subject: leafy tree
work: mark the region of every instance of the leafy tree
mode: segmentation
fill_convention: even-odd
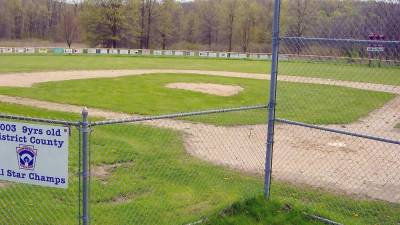
[[[123,0],[90,0],[85,2],[84,12],[82,16],[82,21],[87,32],[86,35],[87,40],[93,45],[102,45],[102,46],[115,48],[123,46],[123,43],[127,41],[128,25],[127,23],[128,19],[126,11],[127,7]]]

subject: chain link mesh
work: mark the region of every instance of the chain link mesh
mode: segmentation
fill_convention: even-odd
[[[326,1],[297,0],[286,1],[282,9],[278,85],[277,114],[273,160],[273,179],[270,197],[286,204],[286,208],[297,208],[312,217],[344,224],[400,224],[400,218],[400,96],[400,50],[399,21],[400,5],[397,1]],[[233,111],[223,110],[150,117],[124,118],[90,123],[90,206],[89,220],[91,224],[188,224],[199,221],[205,221],[207,217],[222,211],[234,203],[253,197],[263,195],[266,145],[266,107],[251,107]],[[69,188],[65,191],[0,181],[0,224],[76,224],[81,218],[81,179],[80,131],[74,127],[71,131],[70,143]],[[6,120],[48,123],[52,120],[31,119],[20,117],[1,116]],[[53,120],[54,123],[68,125],[80,123]],[[43,112],[30,109],[23,109],[39,116]],[[19,215],[27,211],[31,212],[28,217]]]
[[[0,115],[0,120],[12,123],[13,122],[32,124],[46,125],[62,127],[69,127],[70,133],[69,142],[68,189],[59,189],[18,183],[6,181],[0,181],[0,224],[63,224],[67,225],[72,224],[78,224],[80,219],[79,214],[80,209],[79,188],[80,183],[79,179],[80,131],[78,127],[79,122],[73,122],[72,119],[68,121],[61,120],[32,118],[32,117]],[[18,106],[35,116],[38,116],[35,110],[28,111],[25,107]],[[64,118],[65,114],[60,113],[59,118]],[[8,170],[3,172],[8,176]],[[15,156],[15,163],[17,163],[17,156]]]
[[[146,121],[120,124],[111,124],[92,127],[91,146],[91,218],[92,224],[186,224],[200,220],[222,210],[235,202],[263,194],[263,181],[262,176],[264,165],[266,124],[254,125],[243,125],[254,123],[254,118],[245,116],[258,116],[265,119],[265,109],[258,109],[238,112],[232,112],[165,119],[154,119]],[[226,115],[233,119],[225,122],[228,126],[215,125]]]
[[[400,133],[398,128],[400,121],[400,69],[399,53],[400,48],[398,16],[390,17],[400,11],[399,1],[371,1],[367,3],[360,1],[323,1],[297,0],[288,2],[288,7],[282,9],[283,21],[281,28],[277,117],[280,118],[276,127],[273,166],[274,184],[272,190],[272,198],[278,198],[283,195],[287,201],[301,208],[309,209],[312,214],[344,224],[398,224],[400,220],[400,177],[398,176],[400,168]],[[307,101],[308,108],[299,109],[298,101]],[[301,100],[297,99],[282,98],[288,95],[301,96]],[[326,106],[320,108],[322,101]]]

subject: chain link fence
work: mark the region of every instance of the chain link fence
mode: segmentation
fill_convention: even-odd
[[[60,190],[44,187],[13,183],[1,181],[0,204],[2,211],[1,224],[22,224],[27,222],[32,224],[188,224],[201,221],[206,222],[207,218],[237,202],[262,195],[264,190],[262,175],[264,168],[266,127],[264,122],[266,105],[254,106],[155,116],[118,118],[114,120],[98,121],[88,121],[87,111],[83,112],[83,120],[74,122],[4,115],[0,116],[4,121],[25,122],[36,124],[47,124],[71,127],[69,155],[69,184],[67,190]],[[32,212],[28,218],[17,216],[28,207]]]
[[[95,224],[187,224],[195,222],[216,212],[221,211],[232,203],[263,194],[263,186],[261,175],[264,167],[265,149],[265,125],[248,126],[258,120],[265,118],[265,106],[255,106],[235,109],[217,110],[150,117],[141,117],[121,119],[112,121],[96,122],[91,125],[90,147],[91,151],[91,209],[91,221]],[[229,126],[220,126],[221,118],[225,118],[224,123]]]
[[[2,157],[6,156],[8,151],[14,151],[15,159],[15,165],[18,165],[17,155],[14,149],[4,149],[6,142],[11,142],[4,125],[18,123],[55,126],[68,128],[69,132],[68,167],[68,188],[64,189],[52,188],[12,182],[3,180],[4,177],[21,177],[23,173],[27,176],[36,176],[29,178],[42,179],[50,179],[44,178],[35,169],[29,170],[23,170],[15,171],[5,168],[4,165],[0,165],[0,174],[2,178],[0,181],[0,224],[77,224],[80,219],[80,210],[81,206],[80,195],[80,164],[81,146],[80,139],[81,135],[80,130],[80,122],[26,117],[0,114],[1,124],[0,138],[2,147]],[[32,135],[32,137],[37,137],[40,135]],[[39,149],[37,154],[42,154]]]
[[[69,153],[69,186],[67,191],[0,181],[0,224],[196,224],[207,223],[207,217],[217,214],[234,203],[265,194],[266,198],[284,203],[286,207],[300,210],[309,216],[330,224],[400,224],[400,81],[399,54],[400,42],[394,32],[400,24],[388,21],[336,16],[329,25],[313,21],[313,26],[304,27],[302,18],[311,14],[313,4],[324,4],[317,1],[297,0],[281,10],[284,15],[294,15],[299,20],[292,27],[280,22],[280,1],[276,0],[270,98],[269,105],[264,105],[155,116],[140,116],[101,121],[94,119],[70,120],[74,122],[2,115],[1,119],[7,121],[28,121],[40,124],[54,124],[70,127],[71,132]],[[377,15],[399,9],[399,2],[377,2],[373,9]],[[340,1],[338,8],[346,10],[346,3]],[[292,60],[286,61],[281,55],[289,55]],[[20,213],[30,211],[27,217]],[[269,114],[267,127],[267,109]]]
[[[297,58],[297,62],[293,61],[289,62],[280,61],[278,71],[278,60],[274,61],[277,77],[276,125],[274,135],[272,198],[277,198],[283,194],[291,204],[310,209],[313,215],[343,224],[400,224],[399,210],[400,206],[400,133],[398,128],[400,121],[400,80],[399,55],[400,43],[398,33],[399,28],[398,17],[388,20],[387,16],[400,10],[398,1],[373,2],[365,3],[354,1],[330,3],[322,1],[298,0],[289,2],[288,7],[276,9],[275,34],[276,60],[282,54]],[[300,101],[307,101],[308,107],[299,109],[298,99],[284,97],[290,95],[303,97]],[[279,12],[283,15],[290,15],[288,19],[283,16],[279,22]]]

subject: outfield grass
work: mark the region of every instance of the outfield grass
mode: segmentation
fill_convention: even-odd
[[[91,182],[91,224],[185,224],[196,221],[204,217],[210,218],[209,224],[267,224],[265,222],[272,224],[314,224],[308,217],[302,216],[303,212],[322,216],[350,225],[363,224],[394,224],[400,220],[400,206],[381,202],[356,200],[303,187],[296,187],[275,181],[272,188],[272,203],[267,202],[256,196],[262,195],[263,183],[260,177],[248,175],[233,171],[201,161],[190,156],[184,151],[181,134],[174,131],[137,125],[114,125],[110,126],[92,128],[91,139],[91,165],[93,170],[106,166],[111,168],[106,176],[94,175]],[[77,222],[77,211],[78,207],[77,188],[78,132],[74,128],[70,138],[69,171],[69,190],[61,190],[18,184],[0,188],[0,224],[73,224]],[[48,118],[74,120],[79,118],[79,114],[67,114],[21,106],[0,103],[2,113],[36,116]],[[29,208],[29,216],[19,216]],[[233,202],[237,203],[230,207]]]
[[[72,70],[88,70],[111,69],[189,69],[227,71],[257,73],[269,73],[270,69],[270,62],[261,61],[243,60],[212,59],[194,58],[154,57],[114,56],[92,56],[88,55],[82,56],[67,56],[41,55],[43,56],[0,55],[0,73],[24,72],[43,71]],[[280,74],[313,77],[327,78],[341,80],[366,82],[396,85],[400,85],[400,67],[387,68],[370,67],[363,65],[347,65],[342,63],[316,62],[313,63],[309,62],[294,61],[288,62],[282,61],[280,64]]]
[[[77,80],[43,83],[30,88],[0,88],[0,94],[20,96],[49,101],[87,106],[128,113],[147,115],[153,115],[219,108],[235,107],[248,105],[265,104],[267,100],[269,82],[249,79],[220,77],[184,74],[158,74],[149,75],[101,79]],[[393,98],[391,94],[324,85],[301,84],[281,82],[279,86],[277,117],[315,124],[344,124],[352,122],[364,116]],[[229,97],[217,96],[189,91],[165,88],[165,84],[175,82],[196,82],[238,85],[243,87],[244,91],[237,95]],[[230,113],[222,115],[207,116],[187,118],[191,120],[221,125],[259,124],[266,122],[266,109],[254,111]]]

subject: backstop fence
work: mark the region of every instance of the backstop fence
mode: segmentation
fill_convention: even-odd
[[[268,105],[263,105],[152,116],[133,116],[112,114],[112,118],[88,118],[89,111],[84,111],[82,120],[53,120],[0,114],[2,124],[17,122],[65,127],[69,131],[68,180],[68,189],[57,189],[0,181],[0,224],[207,224],[209,216],[222,212],[234,203],[262,195],[271,201],[277,201],[286,205],[284,210],[298,209],[310,218],[330,224],[398,224],[400,220],[400,82],[399,69],[389,62],[398,59],[400,42],[389,32],[398,28],[399,24],[393,23],[392,27],[383,29],[380,25],[364,26],[363,31],[351,32],[360,27],[359,20],[351,19],[352,23],[344,23],[346,18],[334,18],[337,24],[331,24],[336,30],[338,23],[352,28],[320,33],[321,25],[317,22],[304,33],[294,33],[292,28],[280,30],[280,0],[275,0],[272,62]],[[379,2],[374,10],[388,9],[379,4],[390,4],[390,8],[399,8],[399,3]],[[291,62],[279,61],[279,54],[291,54],[296,60]],[[21,176],[8,171],[3,171],[0,164],[0,176]],[[301,10],[295,10],[299,17],[308,16]],[[1,132],[0,141],[6,141],[10,139]],[[298,1],[303,10],[307,1]],[[329,61],[325,60],[326,55],[332,56]],[[312,59],[302,55],[314,55]],[[294,10],[290,6],[284,10]]]

